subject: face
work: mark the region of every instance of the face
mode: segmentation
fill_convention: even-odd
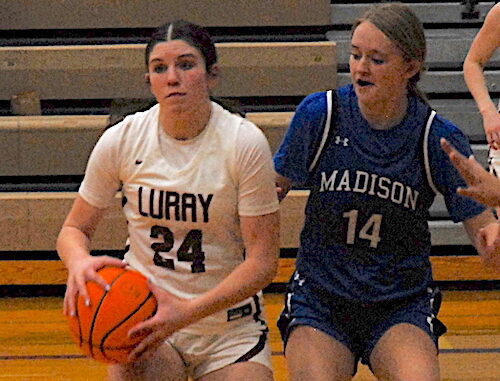
[[[351,53],[349,62],[352,81],[360,103],[367,105],[390,102],[405,95],[408,81],[419,69],[418,63],[414,61],[408,61],[403,58],[402,53],[396,45],[372,23],[364,21],[354,30],[351,42]]]
[[[145,76],[149,79],[151,91],[156,98],[161,107],[167,107],[180,110],[195,109],[205,102],[209,102],[209,94],[211,89],[215,86],[216,80],[214,75],[207,73],[204,59],[199,50],[182,40],[171,40],[173,41],[159,43],[154,46],[149,58],[148,72]]]

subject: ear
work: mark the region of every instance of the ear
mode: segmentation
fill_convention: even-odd
[[[150,85],[150,77],[149,73],[145,73],[144,77],[145,81],[146,84]]]
[[[411,59],[413,60],[408,61],[408,66],[405,75],[407,79],[409,79],[416,75],[417,73],[421,71],[422,67],[422,63],[419,61],[415,60]]]
[[[209,89],[212,89],[217,85],[219,78],[220,73],[218,65],[214,64],[210,69],[211,70],[207,73],[208,79],[208,83]]]

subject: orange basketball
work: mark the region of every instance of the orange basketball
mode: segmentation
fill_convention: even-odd
[[[140,272],[122,268],[106,267],[99,270],[98,272],[110,286],[110,290],[106,291],[100,286],[93,282],[87,282],[87,288],[91,301],[91,305],[87,307],[82,297],[78,297],[75,317],[69,317],[70,330],[75,341],[86,355],[98,361],[109,363],[125,363],[129,354],[145,336],[141,336],[130,339],[127,334],[134,325],[151,317],[156,312],[157,304],[156,300],[148,287],[146,278]]]

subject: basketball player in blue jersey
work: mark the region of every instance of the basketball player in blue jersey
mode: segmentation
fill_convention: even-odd
[[[429,209],[437,192],[443,194],[452,220],[462,222],[481,256],[486,260],[498,255],[499,249],[488,247],[476,235],[482,227],[489,235],[496,234],[498,226],[491,212],[471,199],[456,194],[455,189],[465,184],[440,146],[440,138],[444,137],[467,155],[471,153],[467,140],[458,128],[432,111],[417,86],[426,55],[426,43],[422,25],[410,8],[397,2],[372,6],[352,27],[350,69],[352,84],[331,92],[319,92],[306,97],[299,106],[274,160],[278,175],[277,184],[282,199],[292,184],[311,188],[296,264],[296,271],[290,282],[285,300],[286,305],[278,323],[285,343],[285,352],[291,381],[319,381],[350,380],[356,372],[358,360],[368,365],[379,380],[436,381],[440,380],[437,347],[438,337],[447,329],[437,318],[441,294],[432,286],[432,272],[429,256],[431,245],[428,225]]]
[[[183,21],[175,21],[157,29],[146,47],[146,79],[157,101],[150,109],[127,116],[124,120],[105,131],[92,152],[79,193],[59,235],[57,249],[69,272],[64,307],[67,314],[75,314],[75,300],[79,294],[88,301],[87,280],[108,287],[95,270],[108,265],[123,266],[118,259],[105,256],[90,256],[90,241],[99,221],[120,190],[128,228],[129,238],[124,260],[127,265],[145,275],[158,302],[158,310],[153,317],[133,328],[129,333],[145,332],[150,333],[132,353],[129,363],[109,366],[109,376],[111,381],[187,381],[188,377],[198,381],[244,380],[273,381],[267,323],[263,315],[262,288],[271,282],[276,272],[279,248],[279,205],[275,189],[272,156],[267,140],[259,127],[210,100],[210,93],[218,81],[217,55],[214,43],[206,30],[197,25]]]

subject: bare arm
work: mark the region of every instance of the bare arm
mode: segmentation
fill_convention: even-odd
[[[67,217],[59,234],[57,241],[57,250],[60,257],[68,270],[68,275],[67,288],[64,303],[64,312],[67,314],[74,314],[76,298],[78,294],[82,295],[89,304],[89,299],[85,283],[88,281],[93,281],[99,284],[103,287],[107,286],[105,281],[95,272],[106,265],[113,266],[124,266],[121,260],[105,256],[95,257],[90,256],[90,242],[98,224],[105,212],[105,209],[99,209],[91,205],[78,195]]]
[[[483,117],[483,122],[488,141],[491,145],[496,139],[500,144],[500,117],[498,113],[497,107],[493,102],[489,94],[483,71],[484,67],[500,44],[500,4],[496,4],[489,12],[482,27],[475,38],[468,53],[464,62],[464,77],[467,85],[476,102],[479,109]],[[495,144],[495,148],[498,148]]]
[[[245,249],[245,260],[239,265],[223,280],[215,287],[194,300],[193,303],[196,320],[229,307],[255,294],[269,284],[276,274],[279,254],[279,211],[267,214],[251,216],[240,216],[239,221],[241,233]],[[249,143],[239,141],[241,149],[236,157],[238,165],[239,197],[237,209],[241,211],[247,208],[250,201],[252,205],[259,205],[264,201],[277,207],[273,184],[273,163],[269,145],[263,134],[257,129],[248,129],[256,132],[248,136]]]
[[[495,218],[490,210],[486,210],[481,214],[464,221],[463,224],[471,240],[479,254],[484,264],[495,268],[500,272],[500,224]]]
[[[197,311],[197,319],[207,316],[215,312],[229,307],[234,304],[254,295],[268,285],[273,279],[277,272],[279,252],[279,212],[266,215],[251,217],[241,217],[241,228],[246,250],[246,260],[216,287],[193,301],[194,310]]]

